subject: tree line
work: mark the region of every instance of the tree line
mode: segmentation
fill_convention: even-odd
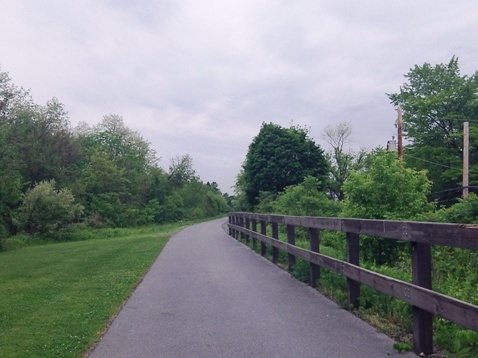
[[[364,149],[354,152],[345,148],[352,131],[351,124],[343,123],[326,127],[323,136],[330,146],[330,150],[326,152],[310,137],[309,129],[298,126],[287,128],[271,123],[264,123],[249,147],[244,163],[236,181],[237,205],[244,210],[256,210],[267,209],[269,204],[279,199],[296,186],[305,185],[310,188],[311,180],[315,180],[315,191],[342,207],[349,207],[354,203],[362,208],[360,214],[366,217],[405,219],[415,218],[419,214],[446,208],[458,203],[462,192],[463,144],[463,122],[470,122],[469,168],[471,191],[475,191],[478,174],[478,72],[470,76],[460,74],[458,58],[453,57],[448,64],[431,65],[427,63],[413,68],[405,75],[406,81],[397,93],[387,94],[392,105],[401,107],[403,113],[405,145],[404,158],[400,163],[393,163],[384,157],[394,156],[380,147],[368,151]],[[420,194],[420,210],[415,209],[417,202],[406,197],[407,191]],[[416,181],[397,180],[406,172],[415,177]],[[366,194],[364,185],[372,185]],[[392,211],[385,209],[387,205],[395,207]],[[366,206],[370,206],[370,212],[363,211]],[[346,213],[356,215],[349,208]],[[477,220],[470,216],[467,220]],[[397,166],[396,172],[390,171]],[[363,188],[356,194],[358,187]],[[313,209],[308,214],[313,215]]]
[[[441,218],[457,204],[464,206],[465,202],[460,201],[462,157],[462,123],[470,121],[470,184],[476,183],[478,176],[478,98],[478,74],[461,76],[457,57],[453,57],[448,64],[414,66],[405,76],[406,80],[397,93],[388,94],[391,104],[402,107],[407,141],[399,171],[390,173],[394,166],[382,157],[389,155],[380,148],[355,152],[345,149],[352,130],[350,124],[342,123],[324,128],[324,137],[332,149],[325,151],[310,138],[308,129],[297,125],[284,128],[272,123],[264,123],[249,147],[242,169],[237,178],[235,199],[221,193],[216,183],[203,183],[194,170],[192,158],[187,154],[172,159],[168,171],[160,167],[156,154],[140,134],[126,127],[122,118],[114,114],[107,115],[95,126],[82,123],[72,129],[64,104],[54,98],[43,105],[36,105],[27,91],[14,85],[6,72],[0,72],[0,235],[4,237],[23,231],[32,234],[53,234],[59,229],[73,223],[89,226],[129,226],[204,217],[227,211],[233,202],[236,210],[270,210],[303,213],[309,215],[326,215],[325,207],[331,215],[360,215],[364,217],[413,219],[422,214],[429,219]],[[396,179],[409,170],[420,183],[421,187]],[[463,220],[476,221],[476,214],[472,208],[458,216],[456,208],[453,221],[464,215]],[[408,189],[415,193],[419,189],[421,203],[405,197]],[[381,164],[386,166],[377,170],[377,177],[371,178],[374,168]],[[472,202],[476,196],[471,195],[466,203]],[[366,195],[366,184],[370,186]]]
[[[156,154],[149,144],[139,133],[128,128],[120,115],[105,115],[99,124],[92,126],[82,123],[73,129],[63,104],[54,97],[44,105],[36,104],[27,91],[13,84],[7,72],[0,72],[0,237],[6,237],[20,232],[53,237],[61,230],[72,225],[91,227],[122,227],[209,217],[228,211],[230,198],[219,190],[217,183],[204,183],[195,172],[192,157],[186,154],[172,159],[168,170],[161,168]]]

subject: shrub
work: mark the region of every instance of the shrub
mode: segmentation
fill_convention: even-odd
[[[16,222],[18,227],[32,235],[40,234],[41,235],[51,235],[61,228],[72,222],[82,214],[83,207],[75,202],[73,194],[67,189],[55,190],[55,180],[43,181],[39,183],[33,188],[27,191],[23,198],[23,202],[18,211]]]
[[[427,199],[431,184],[428,180],[424,171],[417,171],[411,168],[407,168],[404,162],[396,159],[396,154],[387,152],[378,152],[373,156],[370,168],[366,171],[352,172],[349,179],[344,184],[345,199],[343,203],[343,210],[340,216],[347,217],[394,220],[410,220],[431,209]],[[361,242],[362,253],[365,260],[378,264],[394,264],[407,246],[392,240],[387,240],[376,237],[362,237]]]
[[[281,193],[274,202],[274,207],[275,211],[287,215],[310,216],[329,216],[327,217],[337,216],[339,211],[339,203],[329,199],[325,193],[320,190],[322,185],[319,179],[309,176],[304,179],[304,182],[298,185],[287,187],[284,192]]]
[[[458,223],[465,223],[474,224],[478,223],[478,197],[475,193],[470,193],[467,199],[458,199],[458,202],[448,208],[444,208],[436,212],[432,218],[433,221],[447,222]]]

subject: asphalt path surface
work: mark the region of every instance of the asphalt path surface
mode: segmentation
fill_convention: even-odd
[[[355,358],[416,357],[413,353],[399,354],[393,350],[393,341],[356,317],[321,295],[317,291],[293,278],[286,272],[227,235],[225,231],[226,218],[188,227],[172,237],[149,271],[113,322],[104,336],[90,356],[92,358],[172,357],[176,358],[247,357],[325,357]]]

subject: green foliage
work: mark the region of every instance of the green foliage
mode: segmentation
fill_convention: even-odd
[[[84,166],[82,177],[74,184],[74,189],[82,204],[85,208],[85,216],[97,215],[105,223],[109,225],[124,226],[123,216],[126,202],[128,202],[130,195],[128,191],[128,178],[124,169],[117,166],[106,154],[95,152],[89,157],[89,163]]]
[[[430,183],[427,178],[425,172],[407,168],[403,162],[396,159],[395,153],[383,152],[378,152],[372,159],[370,168],[365,171],[351,173],[350,177],[344,185],[345,198],[341,215],[345,217],[398,220],[413,219],[431,208],[426,199],[430,188]],[[404,244],[387,239],[364,237],[361,241],[361,252],[365,260],[381,264],[385,263],[392,264],[398,260],[400,253],[405,248]]]
[[[478,283],[478,276],[475,271],[478,264],[478,252],[472,250],[435,246],[432,251],[433,259],[433,286],[436,291],[473,304],[478,305],[478,294],[476,290]],[[478,357],[478,334],[441,318],[437,318],[434,323],[435,339],[439,346],[457,357]],[[476,194],[470,193],[467,199],[459,199],[457,203],[448,208],[442,208],[431,216],[431,220],[446,222],[469,223],[477,223],[478,207],[478,200]]]
[[[330,217],[337,216],[340,210],[339,203],[328,198],[326,194],[321,191],[322,183],[316,178],[309,176],[305,178],[303,183],[298,185],[288,187],[281,193],[277,197],[273,204],[273,211],[279,213],[287,215],[308,216],[328,216]]]
[[[439,291],[462,300],[468,302],[478,305],[478,292],[475,290],[478,283],[478,276],[475,272],[476,265],[478,265],[478,252],[474,251],[447,247],[433,247],[433,269],[434,285],[435,289]]]
[[[346,258],[346,236],[344,232],[326,230],[322,230],[320,235],[320,239],[321,245],[324,245],[328,249],[333,251],[333,256],[342,260]]]
[[[346,278],[343,276],[333,272],[325,269],[321,269],[321,274],[319,284],[319,288],[322,293],[328,297],[332,298],[336,302],[342,307],[347,307],[347,295],[346,291],[347,283]]]
[[[309,283],[310,281],[310,263],[306,261],[299,258],[296,258],[296,264],[292,267],[291,272],[292,276],[299,280],[299,281]]]
[[[465,329],[444,319],[439,318],[434,321],[435,338],[437,345],[447,352],[452,353],[452,357],[463,358],[475,358],[478,354],[478,333],[469,329]]]
[[[412,329],[412,307],[403,301],[379,292],[374,289],[367,286],[361,286],[360,310],[367,310],[366,316],[372,317],[376,320],[380,319],[383,326],[393,334],[400,332],[411,333]],[[411,265],[408,261],[407,264],[398,263],[393,267],[363,263],[361,266],[372,271],[407,282],[411,282]]]
[[[174,187],[180,187],[187,183],[198,179],[195,171],[193,167],[193,161],[190,155],[184,155],[181,157],[177,157],[172,159],[169,167],[169,173],[168,180],[170,184]]]
[[[1,127],[0,128],[0,238],[8,236],[12,232],[14,231],[13,219],[15,210],[21,202],[22,177],[16,167],[15,158],[9,146],[4,143],[2,136]]]
[[[80,192],[90,196],[95,196],[102,193],[105,198],[113,198],[113,202],[109,201],[105,203],[123,206],[123,212],[130,209],[140,209],[142,203],[147,202],[150,180],[151,168],[155,166],[157,160],[154,151],[150,150],[149,143],[142,138],[140,134],[126,127],[122,118],[116,115],[109,115],[104,117],[101,123],[92,128],[83,128],[79,136],[85,150],[88,154],[88,158],[84,161],[83,166],[85,172],[78,184]],[[112,222],[116,225],[128,225],[125,218],[116,219],[107,213],[98,212],[108,222]],[[87,198],[82,198],[87,212],[90,212],[89,202]]]
[[[298,127],[283,128],[279,125],[263,123],[259,134],[255,137],[250,145],[238,184],[239,189],[244,192],[247,203],[251,206],[257,205],[259,196],[261,192],[279,193],[289,186],[299,184],[303,181],[306,176],[312,176],[322,179],[326,178],[328,171],[328,166],[321,148],[312,140],[308,136],[307,131]]]
[[[187,155],[173,159],[168,173],[158,166],[158,158],[148,142],[139,134],[126,126],[122,117],[114,114],[105,115],[99,124],[92,126],[82,123],[72,131],[67,113],[62,103],[54,98],[41,105],[35,104],[29,94],[13,85],[8,74],[0,71],[0,228],[1,250],[8,246],[3,239],[16,234],[19,228],[35,234],[64,237],[64,224],[70,220],[60,215],[57,223],[49,210],[34,212],[28,207],[23,198],[32,197],[43,186],[27,191],[39,183],[54,181],[59,188],[69,188],[73,196],[84,209],[84,214],[81,218],[82,224],[96,228],[111,226],[121,227],[168,222],[190,218],[202,218],[227,212],[233,199],[222,195],[216,183],[204,184],[195,173],[191,157]],[[35,205],[54,206],[54,199],[42,199]],[[65,192],[59,191],[56,195],[66,197]],[[34,220],[27,223],[29,214]]]
[[[463,199],[459,198],[458,203],[454,204],[448,208],[443,208],[434,213],[430,215],[429,219],[434,221],[445,222],[459,223],[478,224],[478,197],[475,193],[470,193],[467,199]]]
[[[343,216],[349,217],[398,220],[413,219],[418,215],[430,209],[427,199],[427,195],[430,189],[430,184],[424,171],[418,171],[407,167],[403,161],[397,160],[395,153],[383,152],[378,152],[373,158],[372,164],[368,171],[353,171],[344,186],[346,199],[343,204]]]
[[[27,191],[18,212],[17,223],[20,229],[27,231],[31,235],[39,234],[42,235],[53,235],[56,231],[79,218],[83,209],[81,205],[75,203],[74,195],[67,189],[55,190],[55,180],[50,181],[44,181],[39,183],[33,188]]]
[[[155,212],[156,218],[159,222],[172,222],[182,220],[190,220],[201,219],[215,216],[226,213],[229,209],[226,199],[217,188],[210,185],[205,184],[194,178],[191,182],[183,183],[181,187],[174,190],[166,197],[163,204],[156,207],[157,211]]]
[[[267,192],[260,192],[259,198],[259,202],[256,207],[256,211],[262,213],[279,213],[285,215],[308,216],[329,216],[327,217],[337,216],[340,211],[340,206],[339,202],[331,200],[328,197],[321,189],[323,186],[320,180],[311,176],[307,176],[301,184],[286,187],[284,191],[278,194]]]
[[[227,212],[228,208],[225,198],[216,188],[206,185],[195,179],[193,179],[177,190],[177,196],[181,204],[177,206],[183,213],[181,219],[197,219],[209,217],[213,217],[219,214]]]
[[[433,289],[438,292],[478,306],[478,293],[476,289],[478,282],[478,276],[476,273],[476,268],[478,264],[478,252],[472,250],[468,250],[448,247],[434,246],[432,249],[432,254],[433,270],[432,274],[433,280]],[[478,336],[476,332],[470,330],[439,317],[434,320],[434,336],[437,346],[456,357],[470,358],[478,356]]]
[[[400,352],[405,352],[412,351],[413,347],[413,346],[412,342],[408,341],[406,342],[398,342],[393,344],[393,348],[397,351]]]
[[[420,66],[417,65],[405,75],[407,82],[402,85],[399,93],[387,94],[393,104],[402,108],[405,127],[404,133],[410,142],[405,151],[405,157],[410,165],[419,169],[427,169],[429,177],[433,184],[433,191],[438,192],[433,198],[444,200],[449,196],[450,192],[440,192],[461,186],[461,168],[463,144],[462,137],[463,122],[469,119],[477,118],[478,112],[478,102],[475,97],[478,90],[478,72],[470,76],[461,76],[457,57],[453,57],[448,64],[440,64],[433,66],[427,63]],[[470,182],[478,180],[478,136],[470,134]],[[470,133],[476,134],[478,129],[472,124],[470,128]],[[457,196],[456,191],[451,194]]]
[[[33,104],[21,105],[12,109],[9,117],[5,118],[4,123],[6,133],[5,143],[10,146],[14,152],[17,163],[17,168],[29,186],[44,180],[54,179],[63,186],[77,175],[74,171],[75,166],[81,158],[81,153],[79,145],[69,130],[69,120],[62,104],[56,99],[52,99],[43,106]]]
[[[276,193],[261,191],[259,194],[258,200],[258,204],[256,205],[255,210],[256,211],[260,213],[271,213],[276,212],[275,201],[277,197],[277,193]]]

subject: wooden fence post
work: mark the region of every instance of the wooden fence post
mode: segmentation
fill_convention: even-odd
[[[287,235],[288,243],[292,245],[295,245],[295,226],[293,225],[287,225]],[[288,253],[288,270],[291,271],[293,267],[296,263],[296,259],[295,255]]]
[[[359,234],[346,232],[346,243],[347,261],[354,265],[359,266]],[[360,295],[360,283],[353,280],[347,277],[347,287],[348,301],[348,305],[354,308],[359,308],[359,303],[358,299]]]
[[[256,219],[252,219],[252,231],[257,232],[257,221]],[[256,248],[257,243],[257,239],[255,238],[252,239],[252,244],[253,248]]]
[[[260,223],[261,229],[261,233],[262,235],[266,235],[267,231],[267,223],[263,220],[261,220]],[[261,241],[261,254],[262,256],[266,255],[267,248],[265,243]]]
[[[250,229],[250,220],[251,219],[247,218],[245,220],[245,226],[249,231]],[[250,240],[250,235],[248,234],[245,235],[246,244],[249,244]]]
[[[239,219],[240,222],[239,225],[241,228],[244,228],[245,221],[243,216],[242,215]],[[240,235],[240,241],[244,241],[245,237],[245,235],[241,230]]]
[[[233,224],[232,216],[230,213],[228,217],[228,222],[229,224]],[[228,230],[229,236],[232,236],[233,231],[231,227],[230,226]]]
[[[272,236],[273,238],[278,240],[279,238],[279,236],[278,223],[273,222],[272,225]],[[274,247],[272,247],[272,262],[276,264],[278,262],[279,256],[279,252],[278,248]]]
[[[433,314],[415,306],[412,306],[413,314],[413,348],[415,353],[419,355],[422,353],[426,355],[433,353]],[[412,283],[419,286],[429,289],[432,289],[431,261],[431,244],[412,242]]]
[[[309,232],[310,250],[313,252],[315,252],[319,253],[320,251],[320,231],[316,228],[309,228]],[[317,265],[313,263],[310,263],[310,284],[313,288],[317,287],[317,282],[320,278],[320,266]]]
[[[236,227],[238,224],[238,219],[236,215],[234,215],[232,219],[233,221],[233,223]],[[237,240],[238,236],[238,232],[237,229],[233,229],[233,238]]]

